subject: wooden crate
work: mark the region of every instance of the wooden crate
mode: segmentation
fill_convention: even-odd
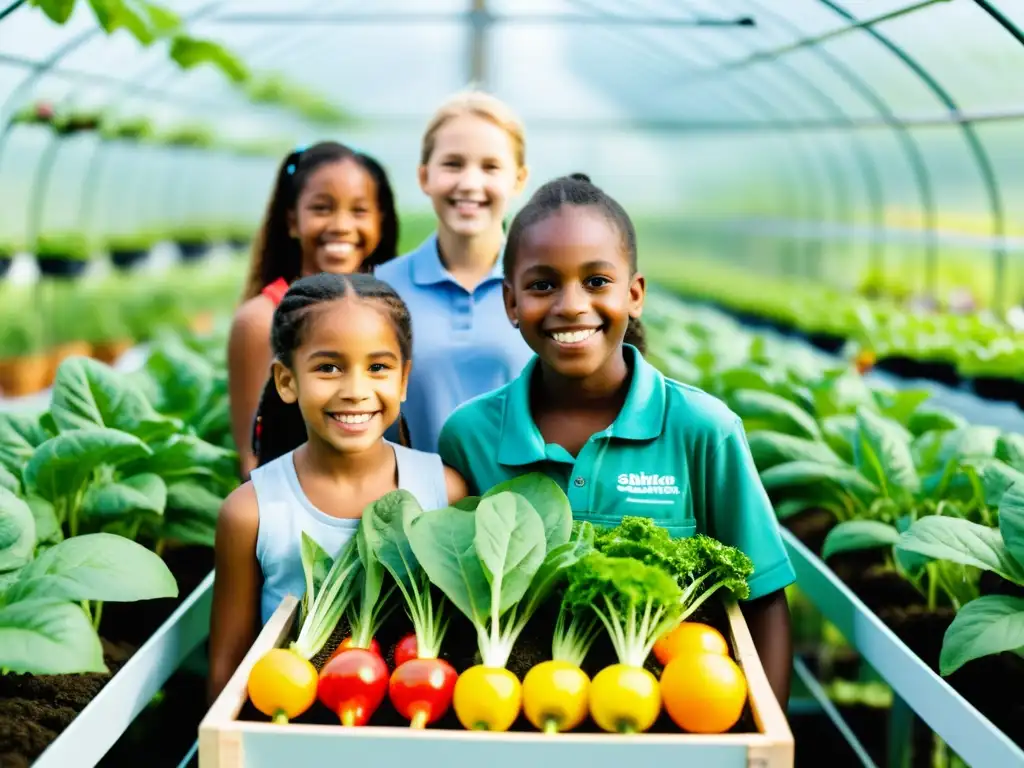
[[[485,765],[489,768],[561,768],[575,764],[595,768],[692,765],[704,768],[792,768],[794,761],[793,738],[784,714],[771,690],[741,612],[734,602],[727,605],[732,647],[747,679],[751,708],[759,732],[715,735],[677,734],[546,734],[525,732],[497,733],[374,726],[355,728],[338,726],[239,721],[237,717],[247,699],[247,681],[251,667],[264,653],[287,642],[297,615],[298,600],[288,596],[265,626],[241,664],[199,726],[199,768],[277,768],[306,765],[416,766],[420,768]]]

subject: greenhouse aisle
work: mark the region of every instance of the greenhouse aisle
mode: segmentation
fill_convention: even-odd
[[[0,0],[0,766],[267,768],[297,761],[516,767],[583,762],[594,768],[673,761],[706,766],[943,768],[1024,766],[1024,600],[1024,79],[1024,4],[1016,0],[375,0]],[[381,484],[351,476],[350,451],[296,421],[319,411],[289,342],[333,354],[317,375],[337,376],[328,423],[343,442],[369,433],[377,450],[388,418],[414,449],[440,453],[465,482],[410,470],[398,448]],[[518,390],[537,454],[516,454],[510,418],[488,434],[488,392],[514,379],[536,352],[543,373]],[[280,465],[288,525],[275,535],[263,489],[248,529],[232,530],[250,470],[309,443]],[[341,273],[382,277],[398,296],[345,305],[344,322],[312,324],[293,304],[336,295]],[[371,340],[414,372],[367,364],[377,412],[337,406],[352,346]],[[692,393],[682,423],[642,427],[662,391]],[[717,414],[743,427],[695,478]],[[218,567],[218,590],[244,585],[212,614],[216,554],[250,566]],[[773,694],[787,678],[783,593],[788,607],[793,657],[786,707]],[[268,387],[267,366],[277,356],[283,378]],[[658,391],[655,370],[685,387]],[[324,300],[325,316],[353,297]]]

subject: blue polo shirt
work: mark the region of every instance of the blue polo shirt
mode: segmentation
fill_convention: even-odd
[[[455,280],[441,262],[435,233],[413,251],[378,267],[375,276],[391,285],[409,307],[413,328],[413,362],[406,401],[402,407],[409,429],[412,446],[419,450],[436,453],[440,429],[452,411],[463,402],[504,385],[518,376],[533,353],[506,316],[502,295],[503,274],[500,256],[492,270],[473,291],[468,291]],[[394,440],[397,436],[393,428],[388,434]]]
[[[704,533],[743,551],[753,561],[749,600],[764,596],[795,582],[795,574],[781,538],[775,512],[754,464],[741,420],[723,402],[701,390],[664,377],[630,345],[623,346],[632,372],[629,391],[618,417],[608,428],[593,435],[575,457],[558,444],[546,444],[534,421],[530,405],[530,382],[539,360],[534,357],[520,376],[509,384],[460,406],[450,417],[441,432],[439,452],[444,462],[463,474],[472,495],[479,495],[501,482],[529,472],[541,471],[557,482],[567,494],[575,518],[613,527],[626,515],[650,517],[676,538]]]

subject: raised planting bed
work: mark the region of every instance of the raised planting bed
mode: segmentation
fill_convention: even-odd
[[[178,597],[132,603],[108,603],[99,628],[108,672],[60,675],[9,674],[0,676],[0,764],[62,768],[73,765],[96,765],[192,650],[208,636],[210,603],[212,594],[212,549],[197,546],[182,548],[164,557],[179,586]]]
[[[252,666],[269,650],[285,645],[292,635],[298,612],[298,600],[288,596],[268,622],[243,661],[200,725],[199,756],[202,768],[268,768],[300,763],[333,763],[341,753],[355,764],[440,766],[485,764],[492,768],[518,768],[531,764],[583,764],[593,768],[617,768],[625,764],[690,764],[709,768],[750,765],[765,768],[793,766],[793,740],[786,719],[770,688],[739,607],[733,600],[726,604],[725,611],[732,652],[747,678],[750,711],[732,732],[719,735],[690,735],[660,721],[648,733],[627,735],[608,734],[583,726],[571,733],[541,734],[520,721],[505,733],[466,731],[446,718],[424,731],[382,723],[395,722],[396,716],[379,710],[368,726],[349,728],[334,724],[311,722],[271,723],[248,704],[247,683]]]
[[[880,359],[874,367],[906,379],[930,379],[951,386],[956,386],[960,381],[960,376],[954,364],[949,362],[937,360],[925,360],[901,356],[891,356]]]
[[[134,653],[92,698],[59,737],[49,745],[33,765],[37,768],[64,768],[71,765],[96,765],[193,650],[208,638],[213,579],[211,571],[140,648]]]
[[[947,609],[928,611],[895,573],[882,568],[872,552],[847,553],[831,559],[834,571],[815,554],[833,522],[829,514],[813,510],[785,521],[783,537],[793,563],[801,590],[883,678],[902,701],[971,766],[1024,765],[1024,701],[1005,692],[1024,688],[1024,661],[1007,654],[976,659],[946,679],[936,672],[943,635],[954,615]]]

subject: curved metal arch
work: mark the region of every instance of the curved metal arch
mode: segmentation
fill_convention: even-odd
[[[995,278],[995,292],[993,303],[996,310],[1001,311],[1005,308],[1006,274],[1007,253],[1004,245],[1005,233],[1005,216],[1002,198],[990,159],[972,124],[964,119],[956,121],[979,169],[987,194],[993,222],[993,236],[996,241],[993,247]],[[962,114],[954,98],[919,62],[888,37],[873,27],[867,26],[862,29],[902,62],[944,105],[955,118]],[[846,20],[856,21],[856,17],[834,0],[819,0],[819,2]]]
[[[813,162],[808,159],[818,154],[795,142],[793,152],[797,160],[799,173],[806,178],[808,184],[802,185],[791,181],[784,185],[783,195],[790,200],[790,210],[799,212],[803,209],[798,191],[807,187],[824,189],[827,185],[820,182],[817,177],[817,168],[812,169]],[[747,91],[746,102],[738,102],[744,107],[751,108],[771,118],[782,114],[773,103],[752,88],[744,86],[742,90]],[[641,41],[634,36],[613,27],[607,31],[619,34],[622,39],[629,40],[637,45],[642,53],[651,55],[652,51],[646,42]],[[824,196],[823,190],[820,194],[811,193],[808,197],[811,210],[812,220],[820,221],[822,217],[818,205]],[[674,50],[670,53],[660,46],[656,49],[674,64],[680,63],[680,53]],[[584,0],[572,0],[572,4],[591,13],[598,9]],[[809,256],[807,262],[809,267],[815,260],[816,242],[812,239],[807,246]],[[799,181],[799,177],[794,176],[794,180]]]
[[[896,116],[885,99],[863,79],[838,58],[819,45],[808,50],[869,103],[887,125],[892,128],[910,165],[920,200],[926,230],[925,251],[926,266],[925,285],[926,291],[933,295],[937,293],[938,259],[937,213],[934,192],[928,167],[917,141],[907,127]],[[877,268],[881,268],[884,261],[885,233],[883,188],[872,161],[870,168],[873,183],[877,188],[877,205],[873,210],[872,218],[876,233],[870,245]],[[800,32],[799,27],[756,0],[744,0],[758,9],[759,14],[767,15],[796,34]],[[859,140],[855,140],[857,145],[863,148],[865,158],[870,154]],[[783,65],[792,70],[792,65]],[[778,60],[776,66],[783,66]]]
[[[792,143],[799,148],[796,154],[807,178],[814,180],[817,191],[812,191],[809,197],[808,211],[812,217],[811,222],[820,226],[824,223],[825,218],[822,214],[822,208],[819,204],[826,195],[827,183],[818,183],[817,176],[819,171],[827,178],[831,177],[833,181],[832,188],[843,190],[836,196],[838,200],[836,205],[841,211],[841,216],[845,216],[849,210],[849,197],[845,194],[846,188],[835,183],[838,173],[830,152],[820,151],[810,148],[798,137]],[[770,99],[759,92],[754,84],[739,82],[736,90],[742,89],[751,103],[757,105],[760,112],[770,118],[785,117],[785,110],[780,108]],[[810,240],[806,247],[808,275],[820,266],[817,259],[821,254],[821,238]],[[793,95],[780,88],[780,84],[768,79],[767,84],[773,88],[777,97],[792,104],[798,104],[798,99]],[[712,57],[719,51],[715,46],[705,43],[701,46],[696,45],[696,41],[688,41],[688,47],[695,50],[701,47],[711,52]],[[681,61],[678,51],[672,51],[673,63]],[[817,168],[812,172],[810,165],[818,166],[819,156],[825,169]]]
[[[116,142],[101,142],[96,145],[83,179],[78,218],[78,227],[82,228],[94,212],[97,196],[85,194],[88,188],[94,183],[102,171],[110,150]],[[149,81],[152,74],[162,66],[158,64],[126,80],[109,105],[116,108],[125,100],[133,95],[135,85],[140,81]],[[222,0],[203,7],[187,18],[190,22],[199,21],[217,11],[226,0]],[[170,83],[186,74],[179,67],[166,70],[166,76],[149,83],[150,88],[163,82]],[[257,47],[262,48],[268,38],[273,39],[274,33],[269,33],[238,52],[244,58],[248,51]],[[187,190],[176,190],[174,184],[167,183],[165,187],[169,193],[169,198],[166,202],[172,202],[175,198],[185,195]],[[133,178],[139,184],[143,179],[141,174]],[[186,174],[176,174],[181,178]]]

